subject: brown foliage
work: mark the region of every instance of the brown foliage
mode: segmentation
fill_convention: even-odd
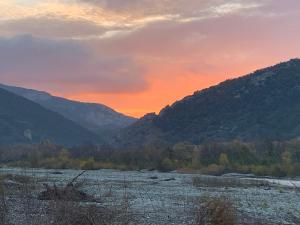
[[[0,177],[0,196],[1,194],[0,199],[0,222],[2,225],[6,225],[7,223],[7,206],[5,194],[5,191],[3,183],[3,179],[4,178]]]
[[[58,187],[54,184],[51,188],[48,184],[44,184],[44,187],[47,189],[38,195],[39,200],[58,200],[73,201],[94,202],[99,202],[99,200],[98,200],[92,196],[78,189],[78,187],[84,184],[79,182],[75,183],[75,182],[79,177],[85,173],[85,170],[71,180],[65,187]]]
[[[76,182],[77,178],[83,174],[82,172],[63,187],[52,186],[46,185],[46,190],[40,193],[38,200],[35,194],[42,188],[37,184],[35,179],[24,179],[25,183],[20,183],[14,181],[5,185],[1,186],[1,176],[0,179],[0,203],[0,225],[6,225],[20,224],[25,225],[115,225],[123,225],[134,224],[134,217],[131,212],[128,196],[124,194],[123,198],[120,201],[116,200],[99,203],[94,196],[88,194],[78,189],[84,183],[80,182]],[[30,187],[38,185],[38,188],[34,190]],[[15,176],[8,175],[7,178],[15,178]],[[27,181],[34,182],[32,183],[27,183]]]
[[[214,198],[207,200],[203,203],[199,205],[201,206],[197,209],[196,218],[196,224],[199,225],[236,225],[237,223],[237,214],[236,210],[231,201],[228,200],[224,198]]]
[[[113,219],[110,211],[104,208],[98,207],[95,205],[81,205],[78,203],[67,201],[69,202],[63,201],[58,201],[51,204],[50,210],[51,209],[52,225],[110,225]]]

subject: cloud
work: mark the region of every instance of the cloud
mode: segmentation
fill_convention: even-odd
[[[191,72],[207,80],[212,79],[213,76],[228,76],[241,75],[240,70],[244,73],[260,67],[293,57],[299,56],[299,46],[295,44],[300,37],[299,24],[300,15],[299,10],[300,2],[295,0],[288,0],[292,7],[287,7],[284,2],[264,6],[255,12],[246,15],[226,13],[230,10],[236,10],[243,7],[236,1],[235,5],[224,5],[217,9],[225,15],[204,20],[194,20],[182,23],[175,21],[162,21],[155,23],[149,24],[126,35],[120,36],[115,36],[105,40],[95,40],[90,43],[94,49],[98,49],[107,53],[119,55],[129,55],[143,62],[152,72],[152,76],[160,76],[173,77],[177,75],[185,76],[186,74]],[[277,15],[278,16],[266,16],[267,12]],[[248,7],[252,7],[249,3]]]
[[[49,39],[35,38],[31,36],[18,36],[13,38],[0,38],[0,82],[11,84],[18,84],[24,86],[32,86],[63,93],[73,92],[74,93],[82,91],[89,92],[112,93],[130,93],[141,92],[147,88],[147,83],[145,79],[145,70],[133,60],[127,57],[110,57],[99,54],[95,55],[89,48],[77,42],[63,41],[54,41]]]
[[[209,19],[230,14],[246,13],[262,6],[267,0],[203,0],[190,0],[187,4],[186,0],[82,0],[63,1],[63,0],[28,1],[26,5],[23,1],[11,0],[0,1],[0,26],[2,34],[11,35],[29,33],[35,35],[48,35],[49,37],[80,38],[98,37],[102,38],[101,32],[118,31],[139,29],[150,24],[167,21],[184,22],[189,22],[195,20]],[[65,36],[62,31],[66,32]]]
[[[211,11],[217,15],[221,15],[232,14],[243,11],[244,10],[252,9],[254,8],[258,8],[263,5],[257,3],[250,3],[244,4],[241,2],[228,2],[230,3],[225,3],[211,8]]]
[[[209,18],[226,14],[233,14],[257,8],[263,5],[270,0],[200,0],[189,0],[188,2],[185,0],[116,0],[77,0],[77,2],[81,2],[95,5],[102,9],[105,9],[123,14],[128,14],[135,15],[135,17],[141,17],[147,18],[148,16],[167,15],[173,15],[172,20],[186,20],[190,18]]]
[[[98,25],[92,22],[87,21],[83,20],[73,20],[54,18],[41,17],[41,18],[30,17],[17,20],[10,20],[0,23],[0,35],[5,36],[14,36],[22,34],[30,34],[34,36],[40,37],[44,37],[58,39],[77,39],[89,37],[99,37],[105,34],[108,30],[104,27]]]
[[[197,90],[217,83],[225,79],[232,78],[275,63],[299,56],[300,48],[298,41],[300,37],[299,23],[300,19],[300,0],[294,0],[137,0],[0,0],[0,36],[6,36],[0,39],[0,82],[52,91],[63,96],[88,96],[77,99],[102,102],[117,108],[142,108],[146,111],[158,110],[165,105]],[[28,36],[18,36],[22,34],[31,34]]]

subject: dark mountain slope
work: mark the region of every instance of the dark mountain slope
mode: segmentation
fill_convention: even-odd
[[[165,108],[156,116],[151,116],[151,126],[147,119],[147,132],[140,128],[146,125],[142,120],[126,129],[119,136],[118,141],[128,146],[140,144],[149,142],[149,136],[152,142],[163,139],[169,142],[174,143],[181,141],[190,141],[194,143],[198,143],[207,139],[224,141],[238,138],[245,140],[252,140],[269,138],[272,139],[288,139],[300,136],[300,59],[293,59],[293,60],[260,70],[246,76],[232,80],[228,80],[216,86],[200,91],[196,92],[192,95]],[[147,133],[147,135],[141,135],[141,133]],[[139,137],[138,141],[135,137]]]
[[[49,139],[58,144],[72,145],[81,144],[88,142],[94,142],[98,141],[98,137],[75,123],[65,118],[57,113],[44,108],[38,104],[0,88],[0,144],[2,145],[22,143],[34,143],[39,142],[44,139]]]
[[[68,100],[63,98],[53,96],[45,92],[38,91],[29,89],[4,85],[0,84],[0,88],[2,88],[21,96],[37,103],[41,105],[46,108],[56,112],[90,130],[99,134],[107,134],[107,132],[112,132],[130,125],[136,121],[136,118],[129,117],[117,112],[110,108],[102,104],[86,103]]]

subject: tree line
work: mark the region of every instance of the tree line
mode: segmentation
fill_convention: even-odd
[[[250,173],[260,176],[266,176],[287,177],[300,176],[300,140],[280,141],[274,141],[266,140],[254,142],[244,142],[237,140],[229,142],[219,142],[209,141],[205,142],[200,145],[196,145],[186,142],[181,142],[171,146],[148,146],[142,149],[126,150],[122,150],[104,149],[96,146],[90,145],[67,148],[54,144],[49,141],[43,141],[42,143],[33,145],[19,145],[8,147],[0,147],[0,163],[3,165],[24,167],[63,169],[83,169],[87,170],[104,169],[135,170],[140,170],[144,169],[164,171],[163,172],[176,170],[186,172],[196,172],[213,175],[220,175],[226,173],[236,172],[241,173]]]

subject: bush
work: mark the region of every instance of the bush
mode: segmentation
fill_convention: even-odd
[[[94,159],[95,158],[91,158],[87,159],[85,162],[84,160],[82,167],[81,165],[81,169],[86,170],[93,170],[97,169],[96,163]]]
[[[95,225],[93,224],[110,225],[112,222],[112,217],[111,212],[103,208],[97,207],[95,205],[81,206],[80,204],[73,202],[59,201],[54,203],[51,207],[53,224],[58,225]]]
[[[176,168],[173,164],[171,160],[167,158],[165,159],[161,162],[160,162],[158,166],[158,170],[162,172],[167,172],[175,170]]]
[[[252,166],[251,169],[252,173],[256,175],[257,176],[264,176],[269,175],[270,172],[269,171],[267,167],[266,166],[258,165],[254,165],[256,166]]]
[[[4,177],[1,176],[0,179],[0,220],[1,224],[6,225],[7,223],[7,209],[5,195],[4,182]]]
[[[202,169],[201,172],[201,173],[209,175],[214,175],[216,176],[224,174],[225,170],[225,167],[223,166],[218,165],[214,164],[212,164],[207,167]]]
[[[280,177],[285,177],[287,176],[287,172],[280,166],[276,165],[277,166],[273,166],[272,165],[270,174],[271,176]]]
[[[227,199],[223,198],[213,198],[207,200],[203,203],[199,207],[196,212],[196,225],[236,225],[237,223],[237,212],[231,201]]]
[[[295,163],[293,167],[293,170],[292,175],[295,176],[300,176],[300,163]]]

